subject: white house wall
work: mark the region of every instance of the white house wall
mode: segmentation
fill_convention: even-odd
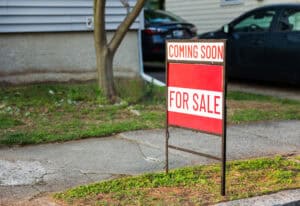
[[[96,78],[96,63],[94,41],[92,32],[70,32],[48,33],[42,33],[4,34],[0,35],[0,82],[18,84],[23,83],[55,81],[64,82],[73,80],[80,81],[92,80]],[[123,77],[133,77],[139,75],[138,36],[138,32],[132,31],[126,35],[115,56],[114,63],[114,72],[116,76]],[[107,37],[111,38],[113,33],[109,32]]]
[[[194,23],[198,29],[198,33],[201,33],[218,29],[223,25],[227,23],[240,15],[246,11],[261,6],[270,4],[281,3],[293,3],[300,2],[300,0],[240,0],[236,2],[241,2],[243,3],[234,4],[230,4],[224,5],[224,0],[170,0],[166,0],[166,10],[170,11],[180,16],[190,22]]]

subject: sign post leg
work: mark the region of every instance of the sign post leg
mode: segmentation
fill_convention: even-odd
[[[168,125],[166,128],[166,137],[165,148],[165,152],[166,162],[165,169],[167,175],[169,171],[169,157],[168,153],[169,141],[169,134]]]
[[[224,134],[223,133],[222,142],[222,169],[221,173],[222,171],[221,178],[221,195],[224,196],[226,195],[226,130]]]
[[[227,159],[226,154],[227,154],[226,147],[227,127],[227,107],[226,103],[227,95],[227,83],[225,71],[224,72],[224,77],[225,81],[224,82],[224,93],[223,106],[224,104],[223,111],[223,124],[222,145],[222,149],[221,147],[222,155],[222,162],[221,187],[221,195],[224,196],[226,195],[226,163]]]

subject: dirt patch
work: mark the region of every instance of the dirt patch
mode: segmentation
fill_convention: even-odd
[[[218,194],[212,194],[207,192],[207,188],[205,189],[199,186],[199,187],[196,186],[192,188],[184,187],[168,187],[148,188],[140,189],[139,192],[143,194],[141,199],[137,198],[132,194],[128,195],[130,196],[123,195],[120,196],[114,193],[105,194],[101,193],[94,197],[88,197],[73,201],[70,205],[84,206],[85,205],[96,205],[94,204],[105,205],[172,205],[193,206],[201,204],[202,205],[206,205],[217,200],[222,201],[226,200],[226,197],[219,199]]]
[[[233,110],[252,109],[268,110],[272,110],[280,108],[279,107],[279,106],[273,103],[266,102],[248,101],[242,101],[228,100],[228,104],[229,110]]]
[[[1,200],[0,203],[1,206],[66,206],[63,204],[59,204],[61,203],[54,202],[54,200],[48,196],[44,196],[40,197],[32,199],[27,199],[15,200],[9,199]]]

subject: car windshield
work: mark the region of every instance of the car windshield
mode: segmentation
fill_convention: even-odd
[[[245,31],[249,32],[260,31],[265,31],[269,30],[272,22],[275,15],[275,11],[269,10],[265,11],[260,11],[256,12],[249,16],[245,18],[239,22],[234,26],[234,31]]]
[[[185,21],[181,18],[169,12],[157,10],[145,10],[144,14],[146,22],[149,23],[157,23],[174,22],[183,22]]]

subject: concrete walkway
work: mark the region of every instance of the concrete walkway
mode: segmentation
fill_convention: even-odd
[[[164,166],[165,141],[164,130],[145,130],[123,133],[110,137],[89,139],[64,143],[48,144],[33,146],[6,148],[0,148],[0,205],[11,205],[12,201],[16,202],[20,201],[20,205],[26,202],[31,206],[36,198],[45,193],[64,190],[71,187],[126,175],[163,170]],[[227,152],[229,160],[240,159],[280,154],[300,153],[300,121],[284,121],[280,122],[271,122],[228,127],[227,142]],[[220,137],[212,136],[178,128],[170,128],[170,144],[188,148],[213,155],[220,156],[221,141]],[[170,167],[175,168],[190,165],[211,163],[215,161],[170,149]],[[300,200],[300,190],[295,190],[297,195],[283,201],[290,202]],[[52,204],[39,202],[35,205],[50,205]]]

